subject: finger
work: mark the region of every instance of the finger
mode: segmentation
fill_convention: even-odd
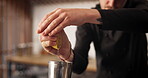
[[[64,29],[64,27],[68,26],[69,25],[68,21],[69,22],[68,20],[64,19],[64,21],[59,24],[56,28],[49,33],[49,36],[52,36],[58,33]]]
[[[40,31],[40,33],[44,31],[53,20],[58,17],[58,14],[55,13],[51,15],[40,25],[39,29]]]
[[[56,42],[48,41],[45,41],[41,42],[41,43],[43,47],[55,46],[56,44]]]
[[[40,20],[39,26],[51,15],[56,12],[56,11],[60,8],[56,9],[50,13],[45,16],[44,17],[41,21]]]
[[[51,22],[48,27],[44,30],[43,35],[47,35],[49,33],[56,27],[61,23],[62,23],[62,22],[65,18],[66,15],[65,14],[61,14],[61,15]]]
[[[40,21],[38,25],[40,26],[47,18],[55,12],[55,11],[52,12],[44,16],[42,20]]]
[[[57,9],[55,10],[49,14],[48,14],[45,16],[44,17],[39,24],[39,29],[38,27],[37,33],[41,33],[44,28],[45,28],[47,27],[42,27],[42,25],[44,25],[49,22],[50,23],[49,21],[51,21],[47,19],[51,19],[49,17],[53,15],[58,9]]]
[[[44,41],[48,41],[48,40],[52,41],[56,41],[57,39],[57,37],[55,36],[48,36],[40,35],[40,37],[39,37],[41,42]]]
[[[53,55],[57,55],[58,54],[56,49],[53,49],[53,48],[49,46],[50,47],[43,47],[45,51]]]
[[[51,15],[55,12],[50,12],[52,13],[48,14],[45,16],[43,18],[40,22],[38,26],[39,26],[38,30],[37,28],[37,33],[41,33],[41,31],[40,27],[42,23]]]

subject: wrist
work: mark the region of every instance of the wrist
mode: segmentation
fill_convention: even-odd
[[[59,56],[60,59],[66,62],[72,62],[73,60],[74,54],[71,49],[70,52],[68,53],[70,53],[67,58],[63,58],[62,56]]]
[[[62,49],[62,52],[59,52],[58,56],[61,60],[66,61],[72,62],[74,54],[73,53],[71,49],[71,44],[69,42],[69,46],[66,47]]]
[[[70,58],[65,59],[65,62],[72,62],[74,57],[74,54],[72,50],[71,49],[71,53],[69,57]]]
[[[71,46],[70,44],[68,49],[65,49],[65,51],[61,53],[64,53],[59,55],[58,55],[61,60],[68,62],[72,62],[74,54],[73,53],[71,47]]]
[[[86,18],[86,23],[101,24],[101,22],[96,19],[101,19],[101,15],[99,11],[96,9],[90,9],[88,13],[87,11]]]

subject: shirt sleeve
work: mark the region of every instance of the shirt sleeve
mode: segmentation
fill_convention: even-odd
[[[102,29],[107,30],[119,30],[123,31],[136,32],[140,32],[147,33],[148,31],[148,8],[144,8],[140,7],[141,8],[137,7],[139,8],[125,8],[113,10],[103,10],[99,9],[98,11],[100,12],[102,21],[103,22],[102,27]]]
[[[85,24],[83,25],[78,27],[76,33],[76,42],[75,47],[73,52],[74,52],[73,68],[73,72],[80,74],[81,73],[87,68],[88,62],[88,53],[90,48],[90,44],[92,40],[92,36],[91,31],[89,24]]]

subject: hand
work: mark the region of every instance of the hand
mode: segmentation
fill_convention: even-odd
[[[51,54],[59,56],[66,59],[69,57],[70,53],[70,47],[71,49],[70,43],[67,36],[63,30],[55,36],[50,37],[52,36],[48,36],[40,35],[40,40],[44,49]],[[60,46],[59,50],[56,49],[52,47],[52,46],[56,45],[57,37],[58,36],[62,37],[61,38],[62,43],[58,46]]]
[[[77,26],[85,23],[89,23],[100,24],[100,22],[95,19],[101,18],[100,17],[100,13],[95,9],[59,9],[61,8],[57,9],[46,15],[39,24],[39,27],[37,31],[38,33],[42,33],[44,35],[50,34],[48,35],[52,36],[56,34],[61,31],[61,30],[67,26],[73,25],[77,25]]]

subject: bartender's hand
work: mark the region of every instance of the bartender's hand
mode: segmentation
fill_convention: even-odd
[[[51,36],[53,37],[49,36],[40,35],[40,42],[41,42],[44,49],[48,52],[54,55],[56,55],[64,60],[65,59],[69,59],[71,55],[71,48],[70,43],[67,36],[63,30],[56,35],[61,36],[60,39],[61,37],[62,43],[58,46],[60,46],[59,49],[56,49],[51,46],[55,46],[56,44],[57,36]]]
[[[64,27],[71,25],[77,25],[77,26],[85,23],[89,23],[100,24],[100,22],[96,20],[99,18],[101,18],[100,13],[99,14],[98,10],[94,9],[64,9],[58,8],[60,9],[57,9],[46,15],[39,24],[39,26],[37,31],[40,35],[41,32],[43,35],[51,34],[49,35],[52,36],[56,34],[61,31]]]

